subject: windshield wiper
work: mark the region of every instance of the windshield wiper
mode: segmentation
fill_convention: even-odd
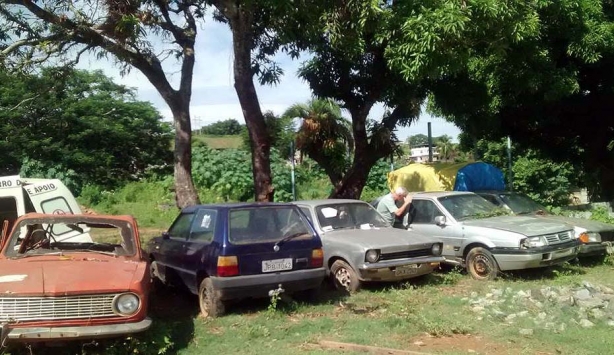
[[[34,257],[38,256],[42,256],[57,255],[61,256],[65,253],[62,251],[57,251],[59,252],[41,253],[28,253],[20,254],[14,257],[14,258],[18,259],[23,258]]]
[[[281,239],[274,244],[274,248],[278,248],[279,246],[285,242],[289,241],[298,237],[308,234],[309,233],[302,232],[298,232],[293,234],[292,234]]]
[[[112,256],[117,257],[117,254],[116,254],[112,252],[108,252],[90,249],[68,249],[70,250],[65,250],[62,252],[90,252],[95,253]]]

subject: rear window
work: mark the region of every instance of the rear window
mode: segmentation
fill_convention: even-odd
[[[243,244],[277,242],[285,238],[292,239],[308,239],[313,237],[311,230],[306,220],[298,211],[298,209],[289,206],[275,207],[262,207],[258,207],[235,209],[231,210],[229,214],[229,242],[233,244]]]

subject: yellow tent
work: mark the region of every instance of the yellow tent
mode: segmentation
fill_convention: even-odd
[[[454,188],[458,170],[471,163],[433,163],[423,164],[415,163],[393,171],[388,174],[388,184],[391,190],[400,186],[404,187],[409,191],[452,191]]]

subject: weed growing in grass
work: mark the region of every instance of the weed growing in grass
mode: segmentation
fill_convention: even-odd
[[[248,326],[247,333],[247,337],[250,339],[265,338],[270,337],[271,333],[271,332],[268,327],[258,324],[253,324]]]
[[[458,266],[454,266],[451,270],[443,274],[442,280],[442,284],[447,285],[455,285],[459,282],[465,277],[462,273],[463,269],[462,268]]]
[[[414,313],[408,317],[408,321],[417,325],[421,331],[425,332],[433,336],[441,337],[442,336],[450,336],[456,334],[469,334],[472,330],[470,327],[455,320],[451,320],[447,318],[440,317],[436,318],[426,316],[422,313],[418,314]]]
[[[267,310],[270,313],[274,313],[277,309],[278,303],[281,299],[281,293],[284,290],[278,289],[277,290],[273,290],[269,291],[270,300],[270,304],[268,305]]]

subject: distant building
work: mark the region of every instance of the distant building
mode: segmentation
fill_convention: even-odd
[[[416,147],[410,148],[410,154],[409,158],[412,162],[421,163],[429,162],[429,150],[428,146],[418,146]],[[433,162],[439,161],[439,153],[437,147],[433,146]]]

